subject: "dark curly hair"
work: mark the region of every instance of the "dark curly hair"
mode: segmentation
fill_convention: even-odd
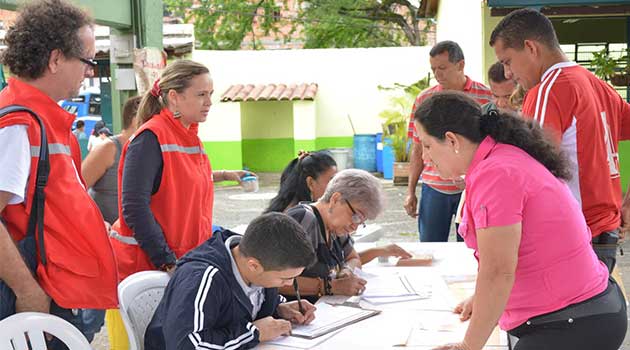
[[[444,140],[445,134],[449,131],[462,136],[474,143],[480,143],[487,136],[491,136],[496,142],[513,145],[523,150],[543,165],[555,176],[568,181],[571,177],[567,159],[553,143],[551,139],[539,125],[531,120],[526,120],[512,113],[504,111],[491,110],[488,114],[483,114],[480,105],[471,98],[461,92],[437,92],[427,99],[419,106],[414,115],[414,119],[419,122],[428,134],[440,140]]]
[[[2,64],[8,66],[12,74],[27,79],[38,79],[43,75],[46,69],[51,52],[56,49],[60,50],[65,57],[81,57],[83,49],[82,44],[78,35],[78,30],[83,27],[93,25],[93,20],[86,12],[64,0],[41,0],[29,3],[22,7],[14,24],[8,31],[4,39],[7,46],[2,55],[1,60]]]

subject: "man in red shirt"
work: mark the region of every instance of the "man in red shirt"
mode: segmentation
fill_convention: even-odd
[[[2,63],[10,69],[12,77],[0,94],[0,106],[21,105],[33,110],[40,118],[43,128],[29,114],[22,112],[9,113],[0,119],[0,258],[0,319],[17,312],[32,311],[53,314],[72,322],[90,341],[103,324],[104,309],[117,307],[117,275],[115,257],[110,245],[106,226],[97,206],[88,195],[81,174],[79,145],[70,128],[76,116],[63,110],[56,102],[77,95],[84,79],[94,75],[95,38],[92,19],[81,9],[63,0],[41,0],[30,2],[24,7],[4,38],[8,47],[2,54]],[[44,159],[48,159],[49,173],[45,189],[45,205],[33,200],[38,176],[38,166]],[[30,216],[41,205],[45,207],[45,214],[41,223],[36,224],[44,231],[33,230],[28,224]],[[57,340],[46,345],[48,349],[66,349]],[[47,145],[48,157],[40,159],[40,150]],[[43,129],[48,140],[43,145],[40,136]]]
[[[561,49],[552,24],[545,16],[534,10],[523,9],[512,12],[499,23],[491,35],[490,44],[494,49],[498,60],[504,65],[506,78],[515,80],[528,92],[523,102],[522,115],[534,120],[549,131],[566,154],[573,174],[572,180],[568,184],[574,196],[581,205],[586,220],[591,230],[593,247],[598,256],[612,272],[616,259],[616,249],[621,221],[621,191],[618,155],[618,141],[630,138],[630,108],[611,86],[595,77],[591,72],[573,62],[569,61]]]
[[[472,97],[482,105],[491,101],[492,95],[489,89],[484,85],[474,81],[464,74],[465,61],[462,50],[456,42],[450,41],[443,41],[436,44],[430,51],[430,62],[432,71],[439,84],[424,91],[418,95],[414,104],[410,119],[408,137],[413,139],[410,157],[410,172],[408,186],[408,192],[404,205],[407,214],[413,217],[418,217],[420,240],[424,242],[447,242],[452,218],[456,213],[463,188],[463,181],[456,183],[451,179],[443,179],[432,164],[423,162],[422,155],[422,146],[413,122],[416,109],[427,98],[436,92],[446,90],[462,91]],[[420,207],[417,211],[416,185],[422,173],[422,190]]]

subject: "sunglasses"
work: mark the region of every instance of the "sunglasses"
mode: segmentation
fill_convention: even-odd
[[[359,226],[364,227],[366,226],[365,221],[365,217],[361,214],[355,211],[355,210],[347,199],[344,199],[346,203],[350,209],[352,213],[352,218],[351,218],[353,223]]]

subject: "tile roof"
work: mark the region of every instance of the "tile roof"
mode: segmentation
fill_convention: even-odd
[[[232,85],[225,91],[221,97],[221,102],[263,101],[298,100],[314,100],[319,86],[315,83],[302,83],[300,84],[238,84]]]

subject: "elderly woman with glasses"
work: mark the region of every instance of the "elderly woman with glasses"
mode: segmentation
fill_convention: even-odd
[[[318,260],[314,265],[306,269],[298,279],[300,294],[313,303],[323,295],[357,295],[362,293],[365,288],[366,281],[354,274],[354,268],[361,268],[361,260],[354,248],[350,235],[368,219],[375,219],[383,210],[383,193],[379,180],[366,171],[355,169],[347,169],[336,174],[329,183],[322,197],[316,202],[312,204],[301,203],[287,211],[287,214],[299,222],[305,230],[315,250]],[[281,292],[285,295],[296,294],[292,288],[284,288]]]

